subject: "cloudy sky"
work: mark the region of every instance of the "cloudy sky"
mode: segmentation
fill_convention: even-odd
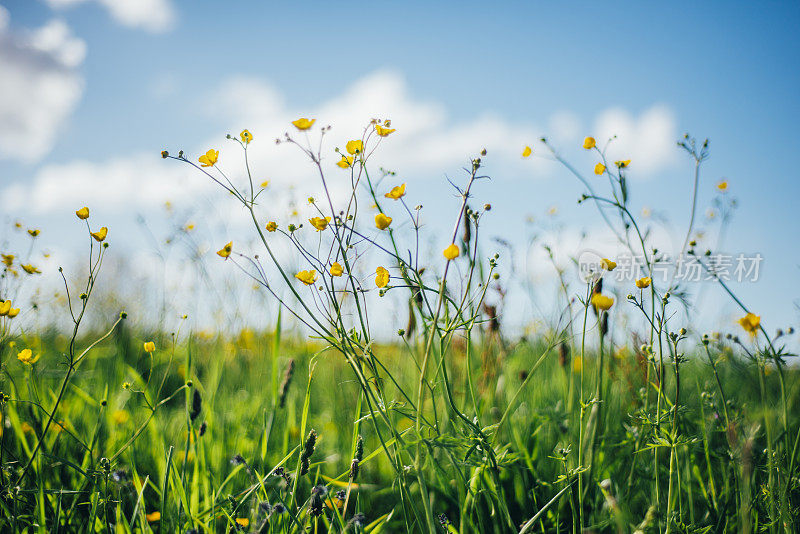
[[[763,255],[759,283],[733,284],[742,297],[774,327],[798,322],[800,259],[798,247],[800,180],[795,154],[800,111],[797,89],[800,75],[799,3],[689,2],[657,6],[640,3],[575,3],[569,10],[538,2],[375,2],[360,6],[327,2],[291,3],[154,0],[0,0],[0,200],[4,227],[0,235],[7,244],[15,238],[5,229],[15,220],[43,229],[42,242],[63,262],[76,241],[73,210],[85,204],[110,227],[118,253],[140,258],[151,232],[161,238],[167,200],[198,225],[199,240],[215,245],[238,228],[213,187],[187,168],[159,159],[160,149],[183,150],[195,157],[210,147],[220,148],[223,163],[236,155],[223,136],[248,128],[254,133],[255,173],[271,181],[274,206],[317,190],[308,166],[291,148],[271,143],[298,116],[312,116],[332,126],[329,167],[335,174],[333,147],[357,135],[371,117],[390,117],[398,130],[376,156],[376,162],[394,170],[408,185],[411,202],[431,206],[425,222],[434,234],[448,226],[458,203],[446,179],[457,180],[468,158],[487,148],[486,171],[493,179],[478,186],[476,202],[494,204],[488,235],[503,235],[523,250],[530,217],[557,232],[544,238],[578,246],[581,231],[595,232],[597,249],[606,243],[594,207],[575,205],[582,188],[565,170],[544,159],[536,140],[544,135],[588,176],[595,161],[579,147],[584,135],[617,136],[611,156],[631,158],[632,204],[670,222],[662,228],[668,250],[685,229],[690,205],[691,162],[674,144],[685,132],[711,140],[711,159],[706,163],[700,183],[700,228],[713,235],[716,222],[704,220],[720,179],[727,179],[738,206],[726,239],[725,252]],[[720,325],[730,325],[734,309],[720,303]],[[538,277],[535,257],[519,261]],[[534,147],[533,159],[519,157],[525,144]],[[708,298],[718,298],[718,289],[708,288]]]

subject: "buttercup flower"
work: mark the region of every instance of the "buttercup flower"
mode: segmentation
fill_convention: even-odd
[[[522,153],[522,157],[526,158],[530,156],[532,154],[532,150],[529,146],[525,146],[523,151]]]
[[[90,233],[93,238],[98,242],[101,242],[105,240],[107,236],[108,232],[108,231],[107,227],[101,227],[100,229],[95,232]]]
[[[632,160],[618,160],[620,161],[615,161],[615,165],[620,169],[628,167],[631,161]]]
[[[245,528],[249,526],[249,519],[247,518],[236,518],[235,520],[237,524],[241,527],[245,527]]]
[[[336,277],[342,276],[343,272],[343,270],[342,266],[338,262],[334,262],[331,266],[329,270],[329,272],[331,276]]]
[[[149,522],[156,522],[160,520],[161,518],[161,514],[159,511],[155,511],[145,515],[146,520]]]
[[[637,288],[642,289],[649,287],[651,283],[651,278],[649,277],[644,277],[635,281],[635,284]]]
[[[331,217],[314,217],[309,219],[309,221],[314,228],[318,231],[322,231],[325,230],[328,224],[331,220]]]
[[[591,300],[591,304],[598,309],[605,311],[611,308],[615,300],[611,297],[608,297],[599,293],[597,293],[592,296]]]
[[[15,258],[15,255],[11,254],[0,254],[0,257],[2,257],[2,263],[7,267],[11,267]]]
[[[269,232],[274,232],[277,230],[278,226],[276,222],[272,221],[270,221],[266,226],[266,230]]]
[[[161,150],[161,155],[163,159],[167,159],[165,158],[169,157],[169,152],[167,150],[163,150],[162,152]]]
[[[77,217],[82,220],[88,219],[89,215],[89,208],[85,206],[75,212]]]
[[[7,314],[8,318],[13,318],[17,316],[20,312],[20,309],[18,308],[10,308]]]
[[[753,336],[756,335],[760,327],[760,317],[752,313],[747,313],[746,315],[738,320],[739,323],[744,330]]]
[[[38,229],[28,229],[27,231],[30,236],[32,237],[36,237],[40,234],[40,230]]]
[[[390,199],[397,200],[401,198],[405,195],[405,191],[406,185],[405,183],[401,184],[401,185],[393,187],[389,192],[384,195],[385,197]]]
[[[728,184],[727,180],[724,180],[724,179],[717,183],[717,189],[722,192],[726,192],[728,189]]]
[[[351,140],[346,143],[346,149],[349,154],[354,155],[363,152],[363,141],[359,140]]]
[[[316,120],[316,119],[299,118],[291,123],[298,129],[302,131],[307,130],[312,127]]]
[[[617,264],[613,261],[606,258],[601,259],[601,268],[608,271],[612,271],[616,268]]]
[[[260,187],[265,188],[269,186],[269,180],[264,180],[260,185]]]
[[[31,264],[27,264],[25,265],[21,265],[21,268],[28,274],[40,274],[41,270]]]
[[[378,288],[382,288],[387,286],[390,278],[389,271],[380,265],[376,270],[375,284]]]
[[[8,315],[9,312],[12,304],[10,300],[5,300],[7,301],[0,301],[0,316],[3,316]]]
[[[586,149],[591,149],[595,147],[596,146],[596,142],[594,138],[589,136],[585,138],[582,146]]]
[[[204,155],[199,156],[199,161],[202,167],[209,167],[213,166],[217,163],[218,159],[219,151],[213,149],[209,149]]]
[[[19,352],[17,357],[19,361],[25,364],[30,365],[34,363],[40,359],[40,355],[33,356],[31,349],[24,349]]]
[[[396,131],[396,129],[384,127],[378,124],[375,124],[375,130],[377,134],[381,137],[386,137],[392,133]]]
[[[442,251],[444,256],[447,260],[453,260],[460,255],[460,251],[458,246],[452,243]]]
[[[344,169],[349,168],[351,167],[353,163],[353,159],[352,157],[348,157],[343,155],[341,160],[336,163],[337,166]]]
[[[228,243],[223,247],[223,248],[216,252],[218,256],[227,259],[230,255],[232,251],[232,247],[233,245],[232,241]]]
[[[245,144],[249,144],[253,139],[253,135],[246,129],[244,129],[240,134],[240,136],[242,140]]]
[[[378,229],[383,230],[389,227],[392,222],[392,218],[382,213],[378,213],[375,217],[375,224]]]
[[[594,173],[597,175],[602,175],[605,171],[606,168],[604,164],[600,163],[597,163],[594,168]]]
[[[149,342],[144,342],[143,347],[144,351],[150,353],[151,353],[155,352],[156,346],[155,348],[155,343],[152,341],[147,341]]]
[[[315,270],[302,270],[294,276],[303,283],[307,285],[312,285],[316,280],[316,276],[317,274]]]

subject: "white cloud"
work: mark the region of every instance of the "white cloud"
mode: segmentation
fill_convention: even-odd
[[[170,0],[46,0],[49,5],[54,8],[65,8],[92,1],[96,2],[108,10],[111,16],[122,25],[134,28],[139,28],[152,32],[163,32],[172,28],[175,21],[175,12]]]
[[[611,144],[608,153],[611,160],[622,159],[632,159],[631,174],[635,175],[634,171],[649,174],[669,166],[671,161],[675,161],[676,149],[676,121],[673,113],[666,105],[655,105],[636,117],[626,110],[619,108],[613,108],[602,112],[595,122],[595,130],[598,141],[617,136]]]
[[[17,33],[8,29],[8,13],[0,7],[0,70],[4,79],[0,87],[0,159],[12,159],[26,161],[35,161],[50,151],[65,121],[73,112],[83,93],[83,80],[77,69],[83,62],[86,52],[86,45],[82,40],[73,36],[69,28],[61,21],[53,20],[37,30]]]

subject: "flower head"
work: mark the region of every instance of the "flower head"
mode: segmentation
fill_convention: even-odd
[[[98,242],[102,242],[106,239],[108,232],[108,228],[106,227],[101,227],[100,229],[95,232],[90,233],[93,238]]]
[[[389,227],[392,222],[392,218],[382,213],[378,213],[375,217],[375,224],[378,229],[383,230]]]
[[[401,198],[405,195],[406,184],[404,183],[400,185],[393,187],[389,192],[384,195],[386,199],[387,198],[395,200],[399,200]]]
[[[442,251],[444,256],[447,260],[453,260],[460,255],[460,251],[458,246],[452,243]]]
[[[318,231],[322,231],[326,229],[328,225],[331,220],[331,217],[313,217],[308,220],[314,228]]]
[[[223,247],[223,248],[216,252],[217,255],[223,258],[227,259],[231,254],[233,245],[232,241],[228,243]]]
[[[269,221],[266,226],[266,230],[269,232],[274,232],[277,230],[278,226],[276,222],[272,221]]]
[[[744,330],[753,336],[756,335],[760,327],[760,317],[752,313],[747,313],[746,315],[738,320],[739,323]]]
[[[522,157],[526,158],[530,156],[532,154],[532,150],[529,146],[525,146],[522,153]]]
[[[19,361],[27,365],[31,365],[40,359],[40,355],[33,356],[31,349],[24,349],[19,352],[17,357]]]
[[[363,141],[359,140],[351,140],[346,143],[346,149],[349,154],[354,155],[363,152]]]
[[[619,169],[626,168],[630,165],[631,160],[627,160],[621,160],[615,161],[615,164]]]
[[[20,312],[20,309],[18,308],[11,308],[8,310],[7,317],[9,318],[13,318],[17,316]]]
[[[149,522],[156,522],[160,520],[161,519],[161,515],[160,511],[155,511],[145,515],[146,520]]]
[[[317,119],[300,118],[291,122],[297,129],[302,131],[310,129],[313,125]]]
[[[245,144],[249,144],[253,139],[253,135],[246,129],[244,129],[240,134],[241,139]]]
[[[2,257],[2,263],[7,267],[11,267],[13,264],[15,257],[15,255],[11,254],[0,254],[0,257]]]
[[[605,172],[606,168],[604,164],[602,163],[597,163],[594,168],[594,173],[597,175],[601,175]]]
[[[296,278],[306,285],[311,285],[315,283],[317,274],[315,270],[303,270],[295,274],[295,279]]]
[[[218,162],[219,150],[210,149],[204,154],[199,157],[199,161],[202,167],[210,167],[215,165]]]
[[[30,236],[35,238],[36,237],[40,234],[40,230],[38,229],[28,229],[27,232]]]
[[[152,353],[156,351],[155,343],[152,341],[147,341],[149,342],[144,342],[143,347],[144,351],[148,353]]]
[[[377,134],[381,137],[386,137],[392,133],[396,131],[396,129],[386,127],[382,126],[379,124],[375,124],[375,130]]]
[[[24,264],[26,265],[21,265],[21,268],[28,274],[40,274],[41,270],[38,268],[31,264]]]
[[[376,270],[375,284],[378,288],[382,288],[387,286],[390,278],[389,272],[385,267],[379,266]]]
[[[590,136],[585,138],[582,146],[586,149],[591,149],[595,147],[596,145],[596,140],[592,137]]]
[[[5,301],[0,301],[0,316],[7,316],[11,308],[12,303],[9,299]]]
[[[635,281],[635,284],[637,288],[642,289],[646,288],[650,286],[652,281],[650,277],[644,277]]]
[[[89,215],[89,208],[85,206],[75,212],[77,217],[82,220],[88,219]]]
[[[336,165],[344,169],[350,168],[353,164],[353,159],[352,157],[348,157],[343,155],[340,161],[337,162]]]
[[[723,179],[724,180],[719,181],[716,186],[719,191],[724,192],[722,193],[727,192],[729,185],[727,180]]]
[[[329,272],[331,276],[336,277],[342,276],[343,272],[343,270],[342,266],[338,262],[334,262],[331,266],[329,270]]]
[[[601,268],[608,271],[613,271],[616,267],[617,266],[616,262],[606,258],[602,258],[601,263]]]
[[[608,297],[599,293],[595,293],[591,299],[591,304],[597,309],[605,311],[611,308],[615,300],[611,297]]]

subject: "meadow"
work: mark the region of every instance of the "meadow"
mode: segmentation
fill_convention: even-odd
[[[607,145],[587,136],[582,145],[598,162],[585,173],[568,163],[544,138],[536,150],[520,146],[521,156],[552,158],[586,188],[580,200],[628,251],[644,258],[640,277],[625,286],[614,279],[615,258],[602,258],[588,273],[556,268],[560,282],[559,318],[533,334],[506,332],[503,319],[516,311],[488,303],[486,294],[504,286],[497,266],[505,260],[481,235],[481,222],[493,210],[471,191],[483,179],[482,153],[474,155],[453,187],[462,202],[448,229],[436,228],[450,243],[433,259],[420,255],[421,207],[413,204],[413,189],[371,161],[395,131],[390,121],[374,120],[354,139],[338,149],[326,142],[329,128],[301,117],[275,142],[303,152],[318,175],[321,197],[307,199],[309,215],[290,221],[271,220],[263,202],[269,189],[251,174],[247,150],[257,150],[253,134],[246,130],[225,140],[241,147],[242,160],[222,161],[216,148],[198,156],[163,150],[164,164],[194,166],[199,180],[211,180],[251,218],[258,254],[240,253],[236,240],[221,245],[213,259],[237,269],[242,285],[257,285],[277,319],[268,329],[205,331],[131,328],[125,310],[92,312],[113,231],[94,221],[89,207],[75,206],[76,232],[87,232],[86,268],[80,282],[63,273],[62,324],[34,331],[24,328],[20,279],[39,274],[31,259],[38,232],[29,228],[30,250],[4,250],[0,287],[1,531],[6,532],[637,532],[799,532],[800,524],[798,372],[785,345],[795,331],[788,325],[767,326],[715,273],[710,250],[696,244],[696,199],[709,143],[685,136],[676,147],[695,162],[695,174],[686,180],[693,200],[681,253],[692,257],[741,310],[739,324],[723,332],[696,331],[691,315],[692,293],[677,282],[663,284],[653,275],[665,258],[644,220],[630,210],[629,160],[607,161]],[[406,317],[381,317],[372,299],[399,294],[409,305]],[[349,179],[350,193],[341,199],[330,193],[329,183]],[[375,335],[375,323],[389,321],[398,332],[388,339]],[[279,245],[292,249],[298,269],[281,260]],[[720,208],[725,213],[728,183],[718,183]],[[341,175],[332,178],[322,162],[333,157]],[[633,311],[637,321],[619,319],[621,306]]]

